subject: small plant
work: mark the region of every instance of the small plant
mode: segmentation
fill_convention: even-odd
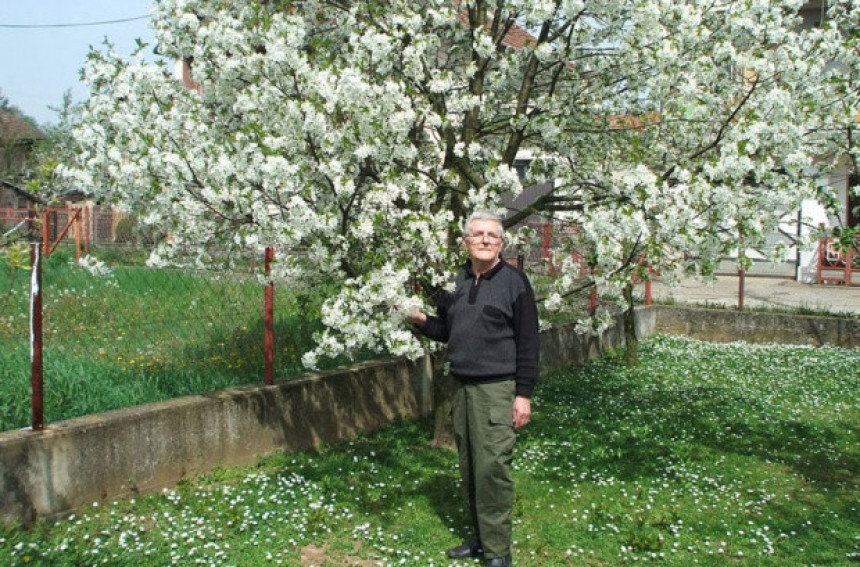
[[[7,279],[7,285],[0,289],[0,314],[3,314],[16,285],[21,277],[26,278],[29,271],[30,263],[30,251],[29,246],[7,236],[0,239],[0,270],[6,273],[0,278],[0,282]]]

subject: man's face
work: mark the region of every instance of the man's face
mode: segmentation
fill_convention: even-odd
[[[476,219],[470,223],[468,235],[464,237],[464,243],[471,257],[474,261],[487,263],[492,262],[499,256],[502,244],[502,228],[500,223],[492,220]]]

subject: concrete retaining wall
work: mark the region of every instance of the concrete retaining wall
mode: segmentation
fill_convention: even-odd
[[[51,424],[42,432],[24,430],[0,433],[0,522],[19,520],[27,524],[37,517],[65,513],[88,503],[140,491],[153,491],[222,466],[253,464],[259,456],[283,450],[293,451],[348,438],[384,427],[396,418],[412,419],[432,413],[433,360],[428,356],[416,363],[401,360],[360,364],[337,371],[309,375],[275,386],[247,386],[199,396],[193,396]]]
[[[311,374],[272,386],[248,386],[50,424],[42,433],[26,430],[0,433],[0,521],[30,522],[36,518],[66,513],[98,500],[160,489],[182,479],[207,473],[217,466],[252,465],[261,455],[316,447],[320,442],[333,442],[380,429],[396,418],[415,419],[433,412],[433,380],[441,370],[441,358],[426,357],[416,363],[399,360],[360,364],[327,373]],[[739,340],[860,346],[860,320],[801,317],[658,306],[637,309],[637,333],[641,338],[658,332],[686,335],[706,340]],[[542,333],[541,358],[544,370],[560,369],[582,364],[624,344],[621,319],[600,337],[585,337],[577,334],[572,326],[561,326]]]
[[[816,346],[829,345],[853,348],[860,348],[860,317],[849,318],[841,317],[807,316],[775,313],[712,309],[697,309],[673,306],[654,306],[657,330],[661,333],[685,336],[713,342],[726,342],[741,341],[756,343],[806,344]]]

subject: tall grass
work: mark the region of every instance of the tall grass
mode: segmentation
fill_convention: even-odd
[[[851,565],[860,557],[860,350],[769,345],[718,345],[658,336],[642,343],[640,369],[626,369],[623,356],[614,356],[544,378],[535,393],[533,422],[520,434],[515,462],[514,558],[517,566],[609,566],[631,564],[741,566]],[[442,551],[466,537],[463,506],[457,490],[456,458],[452,451],[431,449],[432,423],[401,423],[375,435],[315,451],[267,457],[255,467],[224,469],[158,494],[111,502],[98,502],[70,518],[40,524],[31,529],[0,528],[0,563],[12,565],[262,565],[317,566],[474,565],[474,561],[448,561]]]
[[[186,270],[152,270],[139,265],[115,265],[109,275],[96,276],[74,264],[68,252],[62,250],[46,260],[43,275],[45,420],[49,422],[191,394],[202,393],[246,383],[261,382],[263,373],[262,322],[263,286],[254,275]],[[0,431],[29,425],[30,416],[29,274],[0,264]],[[300,355],[312,347],[312,336],[319,326],[319,309],[325,290],[302,294],[276,286],[275,295],[276,378],[284,378],[302,371]]]

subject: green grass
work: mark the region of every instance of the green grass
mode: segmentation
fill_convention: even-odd
[[[43,274],[43,308],[45,420],[49,422],[191,394],[198,394],[263,380],[262,328],[263,286],[253,275],[169,269],[155,270],[140,266],[138,261],[116,265],[109,276],[95,276],[74,264],[68,252],[61,249],[45,262]],[[30,422],[29,274],[0,262],[0,431],[27,426]],[[280,286],[275,289],[275,377],[281,379],[303,371],[299,357],[313,346],[312,336],[320,328],[318,311],[324,295],[319,289],[304,295]],[[327,361],[330,367],[343,360]]]
[[[533,422],[520,434],[516,455],[515,560],[519,566],[611,566],[628,564],[789,566],[857,564],[860,555],[860,350],[769,345],[715,344],[657,336],[642,343],[640,368],[627,369],[621,354],[544,378],[535,394]],[[41,522],[29,530],[0,527],[0,565],[158,565],[175,564],[240,565],[447,565],[464,567],[475,562],[448,562],[442,551],[465,537],[463,509],[457,493],[456,459],[452,451],[431,449],[432,422],[398,423],[380,433],[316,451],[267,457],[255,467],[220,470],[157,495],[137,495],[134,500],[95,503],[68,519]]]

